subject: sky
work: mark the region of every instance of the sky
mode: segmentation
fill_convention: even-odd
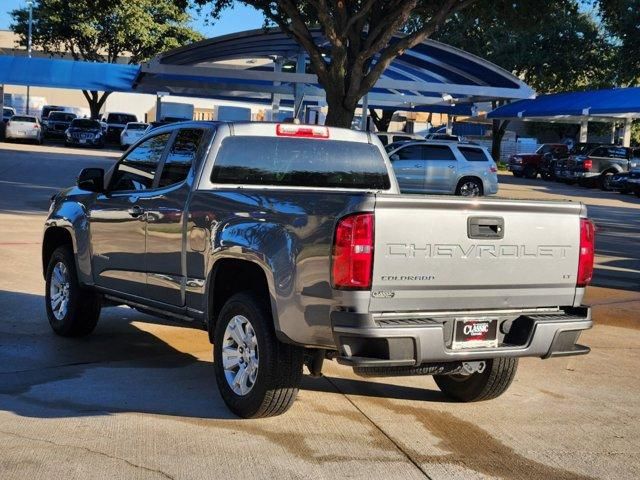
[[[193,17],[192,27],[201,33],[206,37],[212,37],[240,31],[263,27],[263,18],[261,14],[251,7],[241,5],[237,5],[234,9],[228,10],[224,13],[220,20],[212,24],[207,24],[205,20],[206,12],[203,12],[199,17],[195,11],[191,13]],[[0,29],[8,29],[11,22],[10,12],[15,9],[26,6],[26,0],[0,0]]]

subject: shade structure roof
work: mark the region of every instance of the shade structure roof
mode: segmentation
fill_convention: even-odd
[[[140,69],[139,65],[129,65],[98,63],[57,59],[37,58],[30,58],[22,56],[0,56],[0,84],[25,85],[58,88],[79,89],[105,91],[131,91],[133,84],[139,73]]]
[[[623,88],[552,94],[539,96],[535,99],[522,100],[499,107],[488,114],[488,118],[494,118],[555,121],[579,121],[583,119],[594,121],[610,121],[618,119],[625,119],[640,118],[640,86],[631,88]]]
[[[323,104],[324,93],[315,74],[310,69],[305,51],[292,39],[278,29],[259,29],[208,39],[164,53],[143,66],[136,85],[136,91],[153,92],[164,91],[179,95],[218,98],[222,96],[247,101],[270,102],[276,94],[282,104],[293,103],[296,93],[304,92],[304,102],[308,104]],[[498,99],[513,99],[532,98],[536,93],[514,75],[487,61],[452,47],[428,39],[409,50],[393,61],[368,95],[368,105],[383,108],[412,109],[421,110],[431,106],[445,112],[454,106],[459,111],[468,111],[474,102]],[[329,56],[328,43],[319,30],[311,32],[316,43]]]

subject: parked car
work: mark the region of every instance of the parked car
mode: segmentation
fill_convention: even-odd
[[[388,152],[400,188],[403,193],[413,193],[452,194],[471,197],[493,194],[497,193],[498,189],[497,166],[486,148],[473,145],[439,141],[403,142],[397,148]]]
[[[10,120],[6,123],[5,134],[5,140],[20,140],[31,141],[40,144],[42,143],[42,129],[39,121],[36,116],[18,115],[13,115]]]
[[[636,162],[633,163],[635,164],[631,167],[625,182],[625,193],[633,193],[640,198],[640,165]]]
[[[101,125],[99,121],[85,118],[81,119],[76,118],[71,123],[65,134],[65,146],[96,146],[102,148],[105,143]]]
[[[383,145],[387,145],[396,142],[401,141],[420,140],[424,140],[425,138],[418,134],[409,133],[401,132],[377,132],[376,134],[379,139]]]
[[[554,144],[548,143],[542,145],[533,153],[522,153],[513,155],[509,157],[507,168],[516,177],[525,177],[531,179],[537,178],[538,174],[544,171],[546,176],[548,173],[549,165],[544,163],[546,154],[548,163],[553,159],[567,158],[569,149],[566,144]]]
[[[120,143],[120,135],[128,123],[138,121],[136,116],[132,114],[126,113],[110,112],[103,117],[103,121],[107,124],[106,139],[108,141]]]
[[[324,359],[335,359],[363,376],[432,375],[440,389],[454,401],[484,401],[505,393],[516,373],[518,357],[546,358],[589,353],[589,348],[577,343],[581,332],[592,327],[590,308],[580,304],[593,272],[594,228],[582,204],[575,202],[492,200],[401,195],[381,143],[367,133],[313,125],[185,122],[152,129],[108,171],[92,167],[81,171],[76,186],[54,195],[45,224],[42,251],[47,319],[56,334],[68,337],[87,335],[96,327],[102,306],[121,304],[205,329],[214,345],[212,366],[222,399],[235,414],[247,418],[280,415],[292,405],[302,379],[304,364],[315,377],[321,375]]]
[[[462,142],[463,138],[459,136],[455,135],[451,135],[446,133],[428,133],[425,138],[428,140],[451,141],[452,142]]]
[[[41,124],[46,125],[46,121],[50,113],[56,111],[64,112],[66,111],[69,113],[74,113],[69,110],[69,107],[53,105],[46,105],[42,107],[40,116]]]
[[[49,113],[43,129],[45,138],[65,138],[65,133],[75,118],[77,118],[76,114],[62,111],[53,111]]]
[[[587,155],[570,157],[567,166],[569,176],[584,186],[591,186],[598,185],[602,190],[609,191],[613,188],[610,184],[614,175],[620,173],[628,172],[632,160],[640,160],[640,149],[610,145],[597,147]]]
[[[3,107],[3,115],[2,119],[5,123],[9,121],[12,116],[16,115],[16,112],[14,108],[10,107]]]
[[[134,122],[127,123],[120,136],[120,144],[122,149],[125,149],[132,145],[136,142],[143,137],[146,132],[150,127],[150,125],[146,123]]]

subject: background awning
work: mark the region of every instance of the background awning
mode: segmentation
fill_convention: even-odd
[[[42,58],[31,58],[20,56],[0,56],[0,84],[17,85],[90,90],[130,92],[141,68],[137,65],[126,65]]]
[[[640,86],[631,88],[625,88],[562,93],[539,96],[535,99],[520,100],[497,108],[488,114],[488,118],[518,119],[529,120],[552,121],[570,120],[572,118],[576,121],[583,119],[594,121],[605,121],[614,119],[640,118]]]

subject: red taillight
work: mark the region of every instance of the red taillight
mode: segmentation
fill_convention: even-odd
[[[279,136],[297,137],[316,138],[329,138],[329,128],[322,126],[296,125],[295,124],[278,124],[276,127],[276,134]]]
[[[491,166],[490,169],[489,169],[491,173],[497,173],[498,171],[497,167],[495,166]]]
[[[335,233],[332,256],[332,277],[334,289],[369,289],[371,285],[374,247],[374,215],[370,213],[362,213],[348,216],[341,219],[338,223]]]
[[[583,168],[585,171],[589,171],[592,169],[593,163],[591,159],[585,159],[583,163]]]
[[[577,287],[585,287],[591,282],[594,268],[595,242],[595,226],[591,220],[583,218],[580,221],[580,244],[577,283]]]

